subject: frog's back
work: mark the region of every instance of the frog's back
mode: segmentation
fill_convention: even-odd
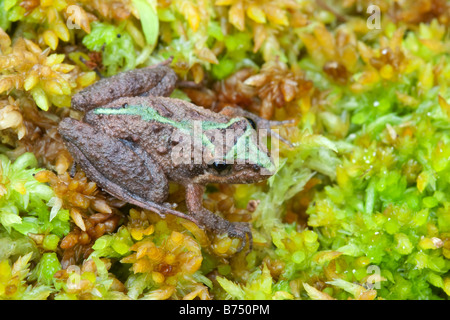
[[[97,108],[90,111],[86,114],[86,121],[93,121],[95,117],[99,119],[103,116],[107,116],[111,121],[111,115],[115,118],[122,118],[135,119],[139,121],[158,123],[162,125],[173,125],[176,123],[182,123],[188,121],[215,121],[219,123],[228,123],[229,117],[211,111],[202,107],[197,106],[189,102],[179,99],[162,97],[146,96],[144,97],[126,97],[120,98],[102,107]]]
[[[107,134],[118,139],[124,139],[135,143],[145,150],[159,163],[167,163],[171,162],[172,148],[179,143],[179,133],[188,134],[193,133],[195,122],[201,125],[202,129],[226,129],[236,121],[224,115],[219,114],[179,99],[147,96],[145,97],[121,98],[100,108],[88,111],[85,116],[84,121],[100,129]],[[173,165],[165,165],[167,170],[173,172]]]
[[[163,63],[162,65],[142,68],[119,73],[108,78],[104,78],[75,94],[71,100],[71,107],[76,110],[84,111],[86,112],[95,108],[101,107],[121,97],[134,97],[142,95],[163,96],[169,96],[174,89],[177,81],[177,76],[174,71]]]

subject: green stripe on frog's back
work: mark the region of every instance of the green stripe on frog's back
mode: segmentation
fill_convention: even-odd
[[[121,108],[98,108],[93,110],[94,114],[113,115],[131,115],[140,116],[142,120],[150,122],[150,121],[154,121],[158,123],[165,124],[176,128],[185,133],[191,133],[194,128],[193,125],[193,121],[183,120],[177,121],[159,114],[157,110],[149,106],[137,105],[125,105]],[[253,163],[270,170],[273,170],[273,163],[266,153],[261,151],[253,142],[250,138],[252,129],[250,123],[243,134],[238,139],[236,143],[230,151],[224,156],[224,160],[228,159],[229,161],[231,156],[235,159],[240,158],[237,151],[239,146],[246,142],[245,139],[248,139],[249,149],[253,151],[248,155],[248,159],[242,159],[251,161]],[[202,130],[227,129],[233,124],[243,119],[240,118],[231,118],[227,123],[223,123],[211,121],[201,121],[202,125]],[[202,144],[213,152],[214,152],[215,148],[214,144],[210,141],[206,135],[202,133]]]
[[[142,120],[147,121],[154,121],[160,123],[169,125],[181,130],[185,130],[188,131],[193,129],[192,121],[185,120],[177,121],[167,117],[161,116],[158,111],[153,108],[148,106],[136,105],[126,105],[121,108],[98,108],[94,110],[94,114],[115,115],[133,115],[140,116]],[[232,125],[240,120],[239,118],[232,118],[229,122],[225,123],[216,122],[212,121],[202,121],[202,130],[221,129],[225,129]]]

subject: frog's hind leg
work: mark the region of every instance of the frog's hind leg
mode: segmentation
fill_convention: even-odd
[[[197,222],[198,225],[216,234],[226,234],[231,237],[240,238],[241,243],[237,250],[238,253],[247,245],[247,236],[249,245],[247,253],[251,251],[253,243],[252,234],[250,227],[250,224],[243,222],[231,222],[217,215],[203,207],[202,201],[205,188],[201,185],[195,184],[188,184],[186,187],[186,202],[189,212]]]
[[[122,97],[131,97],[151,95],[156,96],[169,96],[176,86],[177,76],[173,70],[164,64],[161,64],[157,66],[153,66],[122,72],[110,77],[101,79],[92,85],[91,85],[72,96],[71,105],[74,109],[86,112],[95,108],[106,105],[115,100]]]
[[[172,209],[163,204],[168,195],[168,182],[162,170],[147,153],[131,146],[130,144],[111,137],[89,125],[70,118],[64,118],[59,125],[59,131],[65,141],[67,147],[77,162],[89,178],[97,183],[103,190],[124,201],[155,212],[164,217],[165,214],[172,214],[198,223],[194,218]]]

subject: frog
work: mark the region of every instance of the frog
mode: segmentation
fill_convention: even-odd
[[[203,195],[208,184],[245,184],[256,183],[267,179],[276,172],[273,158],[264,143],[257,144],[257,130],[267,130],[268,134],[289,143],[271,128],[292,122],[267,120],[237,106],[228,106],[217,112],[196,105],[186,100],[170,97],[180,82],[169,61],[155,65],[122,72],[107,78],[103,78],[73,95],[71,101],[71,108],[84,114],[80,120],[69,116],[62,119],[58,126],[58,131],[76,164],[83,170],[88,178],[93,181],[105,192],[127,203],[155,212],[164,218],[169,214],[191,221],[204,230],[216,234],[225,234],[232,238],[241,240],[236,252],[240,252],[248,244],[248,251],[252,249],[253,242],[250,224],[246,222],[231,222],[203,207]],[[167,202],[170,182],[184,186],[187,212],[176,209],[177,205]],[[177,161],[176,153],[187,149],[196,123],[200,128],[197,149],[201,155],[184,152],[184,161]],[[229,140],[225,139],[230,132],[234,133]]]

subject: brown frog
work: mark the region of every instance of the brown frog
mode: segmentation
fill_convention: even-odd
[[[68,149],[89,178],[97,183],[102,189],[121,200],[158,213],[163,217],[167,214],[172,214],[192,221],[202,228],[218,234],[224,233],[242,240],[238,251],[242,250],[248,239],[250,250],[252,245],[252,233],[248,223],[230,222],[204,208],[201,201],[207,183],[253,183],[266,179],[275,172],[274,163],[264,144],[258,143],[256,128],[270,131],[270,127],[286,122],[268,121],[241,109],[230,107],[216,113],[182,100],[168,97],[176,87],[177,77],[174,71],[164,63],[163,64],[125,72],[101,80],[74,95],[72,99],[72,108],[85,112],[82,122],[71,118],[64,118],[59,125],[59,131]],[[168,196],[170,180],[185,186],[188,214],[175,210],[174,206],[165,202]]]

